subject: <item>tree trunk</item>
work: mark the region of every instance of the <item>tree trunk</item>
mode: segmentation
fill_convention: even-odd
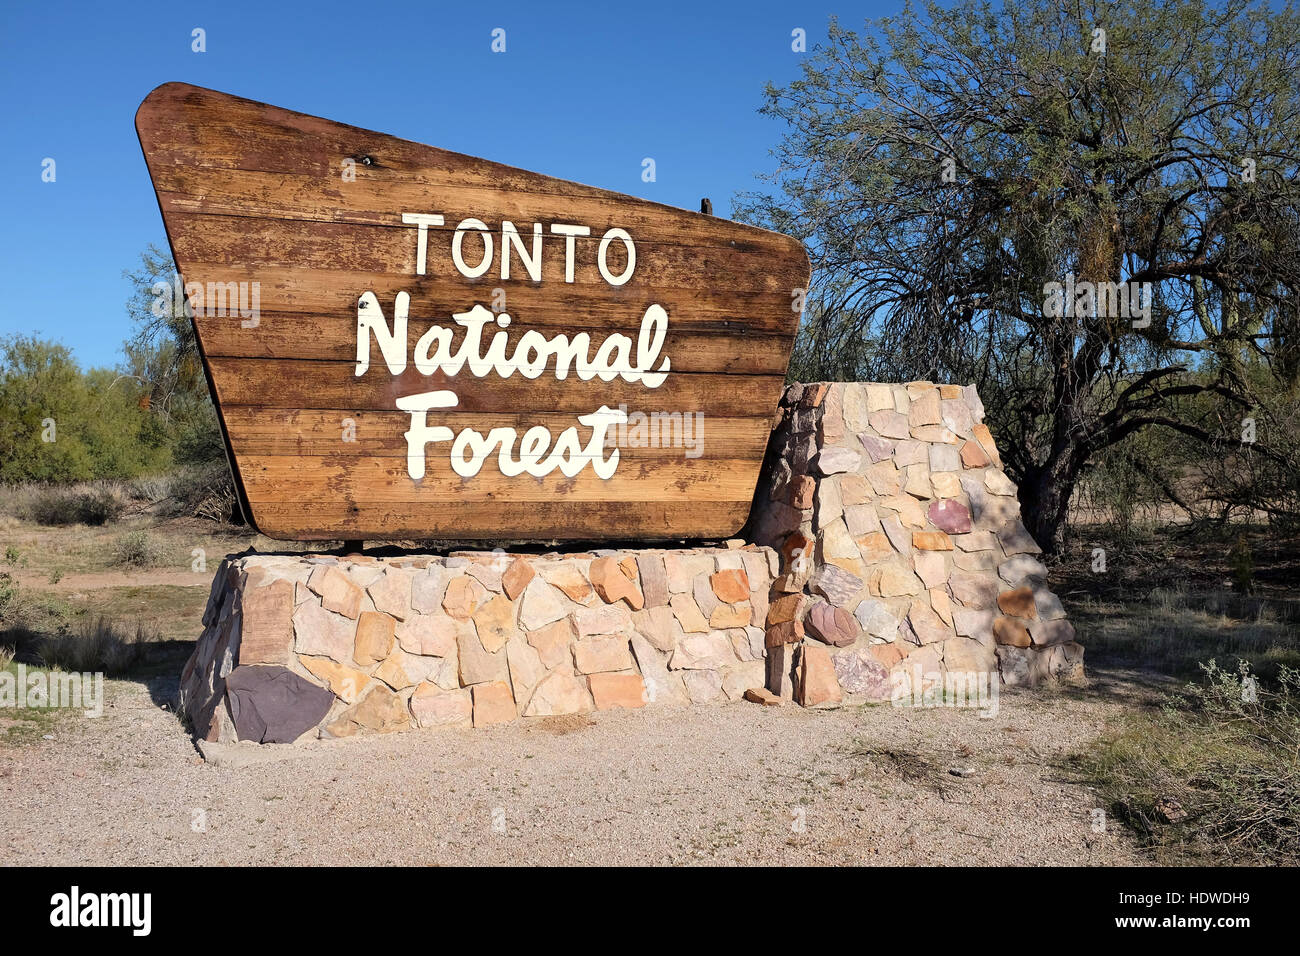
[[[1049,554],[1060,554],[1065,547],[1069,504],[1086,456],[1076,447],[1072,446],[1056,454],[1043,465],[1035,465],[1028,469],[1019,488],[1023,522],[1037,543]]]

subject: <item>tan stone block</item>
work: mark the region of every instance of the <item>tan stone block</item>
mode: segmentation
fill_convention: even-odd
[[[842,518],[832,522],[820,531],[818,537],[821,558],[824,562],[832,563],[834,559],[850,559],[854,561],[860,561],[861,557],[856,545]]]
[[[915,393],[909,392],[911,401],[908,413],[908,424],[914,428],[920,426],[940,424],[941,418],[941,410],[939,389],[932,387],[919,389]]]
[[[563,715],[589,712],[593,706],[584,681],[560,667],[551,671],[538,685],[524,711],[526,717]]]
[[[504,681],[475,684],[472,689],[473,726],[477,728],[500,723],[507,723],[516,718],[516,707],[510,685]]]
[[[796,699],[804,708],[838,704],[842,702],[842,692],[835,674],[832,658],[825,648],[815,645],[805,645],[800,649],[796,675]]]
[[[983,468],[990,464],[990,459],[977,441],[969,440],[962,445],[960,456],[964,468],[969,469]]]
[[[901,649],[894,643],[884,643],[880,644],[873,644],[868,647],[869,653],[888,670],[904,659],[904,655]]]
[[[670,606],[648,608],[632,614],[633,624],[636,633],[642,636],[653,647],[664,652],[670,652],[675,646],[678,627],[674,613]]]
[[[477,606],[477,599],[473,580],[464,575],[453,579],[448,583],[442,603],[442,607],[448,615],[462,621],[468,621],[472,616]]]
[[[384,733],[405,730],[410,726],[410,716],[404,701],[389,688],[378,682],[373,682],[360,701],[342,714],[325,729],[333,737],[346,737],[361,733]]]
[[[403,690],[422,681],[430,675],[439,662],[434,659],[415,656],[398,649],[382,662],[375,670],[373,676],[396,691]]]
[[[884,531],[859,536],[855,540],[864,561],[869,565],[893,557],[896,553]]]
[[[467,727],[471,725],[473,713],[472,698],[469,690],[443,690],[428,682],[419,685],[411,697],[409,704],[412,715],[418,727],[451,726]]]
[[[325,609],[355,620],[359,615],[363,590],[354,583],[336,565],[319,565],[313,569],[307,583],[308,588],[321,597],[322,605]]]
[[[586,674],[625,670],[635,667],[629,648],[628,638],[624,636],[608,638],[593,638],[575,642],[571,646],[575,668],[579,673]]]
[[[958,445],[964,440],[944,425],[925,425],[914,428],[911,433],[913,438],[919,441],[934,443],[938,443]]]
[[[912,571],[892,563],[884,565],[878,569],[873,577],[873,592],[883,597],[894,597],[906,595],[914,595],[924,590],[923,584]]]
[[[897,411],[883,410],[869,414],[868,420],[871,427],[883,437],[897,439],[904,439],[912,437],[912,431],[908,423],[906,415]]]
[[[457,638],[459,678],[462,687],[508,679],[508,663],[506,654],[502,649],[492,654],[485,649],[477,635],[470,630],[459,633]]]
[[[644,607],[644,597],[638,584],[631,580],[623,568],[611,557],[602,557],[592,561],[589,571],[592,586],[603,601],[610,604],[622,600],[633,610],[638,610]]]
[[[570,562],[559,564],[544,563],[538,572],[544,580],[562,592],[571,600],[585,605],[595,599],[595,593],[589,581],[578,564]]]
[[[646,701],[646,689],[643,679],[639,674],[621,673],[597,673],[589,676],[588,681],[590,690],[596,709],[606,710],[618,707],[633,709],[644,707]]]
[[[695,669],[717,669],[735,663],[737,659],[728,636],[724,631],[712,631],[702,634],[688,634],[678,644],[670,658],[668,666],[672,670]]]
[[[387,614],[396,619],[404,620],[412,615],[412,576],[406,572],[395,568],[388,568],[368,586],[367,591],[377,610]]]
[[[443,658],[454,656],[456,652],[456,636],[460,628],[453,619],[439,614],[421,614],[407,621],[396,623],[395,632],[398,643],[409,653]]]
[[[569,646],[576,638],[573,622],[568,618],[563,618],[539,629],[527,632],[526,641],[536,649],[544,666],[548,669],[555,667],[570,658]]]
[[[931,589],[943,586],[947,581],[948,573],[942,553],[937,551],[923,551],[915,556],[915,569],[918,575],[927,587]]]
[[[846,507],[868,504],[874,500],[875,494],[867,479],[863,475],[852,473],[842,475],[839,482],[842,505]],[[896,479],[897,472],[895,468],[894,473]]]
[[[708,623],[691,596],[684,594],[674,594],[671,599],[670,604],[672,610],[683,630],[688,633],[704,632],[709,630]]]
[[[498,652],[513,635],[518,633],[514,618],[515,609],[512,601],[504,595],[496,595],[474,613],[472,618],[479,638],[486,650],[490,653]]]
[[[357,664],[363,667],[369,667],[387,658],[392,652],[395,640],[395,620],[387,614],[378,612],[361,612],[358,619],[355,642],[354,658]]]
[[[876,496],[888,496],[897,495],[901,487],[899,471],[892,460],[885,460],[868,466],[865,470],[865,477]]]
[[[930,480],[935,497],[942,499],[955,498],[959,497],[962,493],[959,476],[953,472],[943,472],[939,473],[931,473]]]
[[[972,429],[972,433],[985,453],[998,469],[1002,469],[1002,463],[990,431],[985,424],[975,424]]]
[[[925,465],[909,465],[905,470],[904,492],[915,498],[927,500],[933,497],[929,468]]]
[[[924,528],[926,524],[926,510],[918,500],[908,495],[900,495],[884,499],[879,503],[885,508],[897,513],[899,521],[905,526],[911,528]]]
[[[733,605],[720,604],[711,614],[709,620],[709,627],[716,630],[734,628],[742,628],[750,624],[752,611],[751,607],[748,602]]]
[[[938,588],[931,588],[929,592],[931,607],[948,628],[954,626],[953,610],[949,596],[946,591]]]
[[[359,670],[341,664],[328,658],[299,655],[299,661],[312,675],[325,682],[336,697],[348,704],[355,703],[371,682],[371,678]]]
[[[1016,486],[1004,473],[995,469],[987,469],[984,474],[985,486],[992,494],[1011,497],[1017,494]]]
[[[308,601],[297,607],[293,616],[296,651],[300,654],[329,657],[341,663],[351,662],[356,625],[355,620],[327,610],[313,601]]]

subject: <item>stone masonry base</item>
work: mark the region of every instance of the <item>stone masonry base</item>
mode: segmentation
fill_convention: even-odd
[[[603,709],[734,700],[764,683],[764,630],[768,594],[778,566],[773,550],[738,546],[681,550],[628,550],[539,556],[476,552],[380,559],[367,556],[253,555],[226,559],[216,574],[198,645],[182,676],[181,705],[199,738],[224,743],[242,739],[265,743],[452,725],[481,727],[525,717],[577,714]]]
[[[1082,679],[1083,652],[1020,517],[1015,486],[1005,474],[973,387],[914,384],[822,383],[790,386],[781,400],[745,539],[711,547],[601,550],[573,555],[463,551],[444,556],[243,555],[225,559],[214,577],[202,633],[181,677],[180,706],[198,737],[206,741],[275,743],[442,726],[481,727],[520,719],[618,708],[739,701],[816,706],[922,696],[958,677],[970,684],[1033,685]]]

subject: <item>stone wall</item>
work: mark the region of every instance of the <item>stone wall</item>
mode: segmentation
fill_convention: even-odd
[[[766,623],[769,691],[810,706],[839,701],[845,691],[876,699],[893,691],[911,694],[945,680],[945,673],[994,674],[1007,686],[1081,678],[1083,651],[1057,597],[1046,586],[1047,568],[1035,557],[1041,550],[1022,524],[1015,485],[1005,476],[974,387],[915,382],[906,384],[822,383],[789,386],[784,396],[748,528],[750,538],[781,553],[781,573],[773,586]]]
[[[280,742],[447,725],[480,727],[525,717],[573,714],[617,707],[737,700],[748,690],[763,691],[764,619],[777,561],[775,552],[733,540],[732,547],[531,555],[474,552],[382,559],[361,555],[253,555],[228,558],[216,573],[196,650],[182,673],[180,703],[197,736],[210,741]]]

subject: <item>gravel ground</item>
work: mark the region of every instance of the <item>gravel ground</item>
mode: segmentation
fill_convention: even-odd
[[[1096,798],[1060,760],[1096,736],[1107,721],[1146,696],[1150,688],[1132,675],[1108,675],[1084,691],[1003,695],[998,716],[981,720],[974,711],[874,707],[819,711],[740,704],[636,711],[521,722],[485,731],[424,732],[316,743],[247,767],[205,764],[171,712],[159,708],[176,682],[108,682],[106,715],[95,720],[65,714],[47,739],[0,750],[0,863],[9,865],[80,864],[893,864],[1130,864],[1143,862],[1117,824],[1094,834],[1091,813]]]

